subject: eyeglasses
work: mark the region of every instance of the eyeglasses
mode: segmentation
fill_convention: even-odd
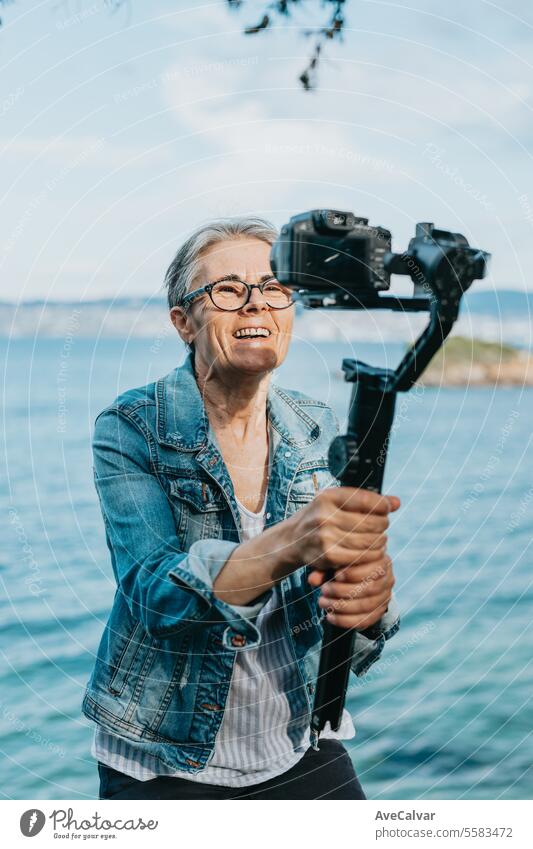
[[[273,309],[285,309],[294,303],[291,290],[283,286],[273,277],[267,277],[258,284],[248,284],[234,275],[230,276],[206,285],[189,293],[182,298],[181,306],[189,305],[195,298],[207,293],[216,308],[226,311],[237,311],[247,304],[250,299],[253,288],[258,288],[265,299],[267,305]]]

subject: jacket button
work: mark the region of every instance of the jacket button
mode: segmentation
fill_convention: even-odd
[[[246,637],[243,635],[237,634],[232,637],[231,641],[232,645],[236,647],[240,647],[246,645]]]

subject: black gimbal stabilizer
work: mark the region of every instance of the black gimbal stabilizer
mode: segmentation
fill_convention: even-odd
[[[294,289],[303,305],[310,308],[387,309],[404,312],[429,311],[430,319],[428,325],[395,370],[375,367],[354,359],[344,359],[342,365],[346,381],[353,383],[346,434],[335,438],[331,444],[328,459],[331,472],[344,486],[359,487],[381,493],[390,432],[393,423],[396,393],[408,391],[427,366],[450,332],[458,314],[461,297],[474,280],[484,277],[490,253],[470,247],[464,236],[436,229],[432,223],[419,223],[404,255],[391,253],[391,233],[380,227],[368,227],[368,220],[349,213],[330,210],[315,210],[292,218],[273,247],[271,257],[273,271],[280,282]],[[317,736],[328,721],[334,731],[340,725],[354,648],[355,630],[335,626],[323,619],[324,630],[311,728]],[[389,289],[391,273],[409,275],[414,283],[414,297],[383,296],[377,293]]]

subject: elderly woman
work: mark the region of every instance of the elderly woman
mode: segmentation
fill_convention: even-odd
[[[388,514],[400,506],[397,498],[337,485],[324,458],[339,426],[331,409],[324,402],[271,383],[271,375],[287,356],[294,319],[292,295],[272,275],[268,256],[277,231],[262,219],[218,221],[197,230],[179,250],[166,275],[171,321],[190,350],[184,363],[154,383],[123,393],[97,417],[94,438],[94,472],[117,589],[82,706],[85,714],[97,723],[93,751],[98,762],[101,798],[210,799],[365,799],[343,742],[355,734],[348,711],[338,731],[325,730],[317,741],[309,731],[324,615],[333,623],[357,630],[352,669],[359,676],[379,657],[385,641],[399,628],[391,561],[386,552]]]

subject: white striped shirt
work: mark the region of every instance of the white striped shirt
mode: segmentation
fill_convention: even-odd
[[[275,585],[271,596],[257,615],[256,624],[261,634],[261,642],[258,647],[237,653],[229,692],[222,721],[211,757],[205,769],[195,774],[173,769],[154,757],[144,753],[141,745],[128,741],[97,726],[92,749],[93,756],[102,763],[142,781],[149,780],[160,775],[178,777],[197,782],[234,787],[244,787],[271,779],[285,772],[298,762],[309,747],[309,714],[292,717],[286,693],[295,688],[302,686],[288,640],[279,588]],[[261,533],[264,527],[265,502],[260,512],[254,513],[237,501],[241,517],[243,542]],[[328,729],[320,736],[341,739],[351,739],[356,733],[350,716],[345,709],[341,726],[336,733]],[[294,747],[288,735],[289,727],[294,738],[301,741]]]

